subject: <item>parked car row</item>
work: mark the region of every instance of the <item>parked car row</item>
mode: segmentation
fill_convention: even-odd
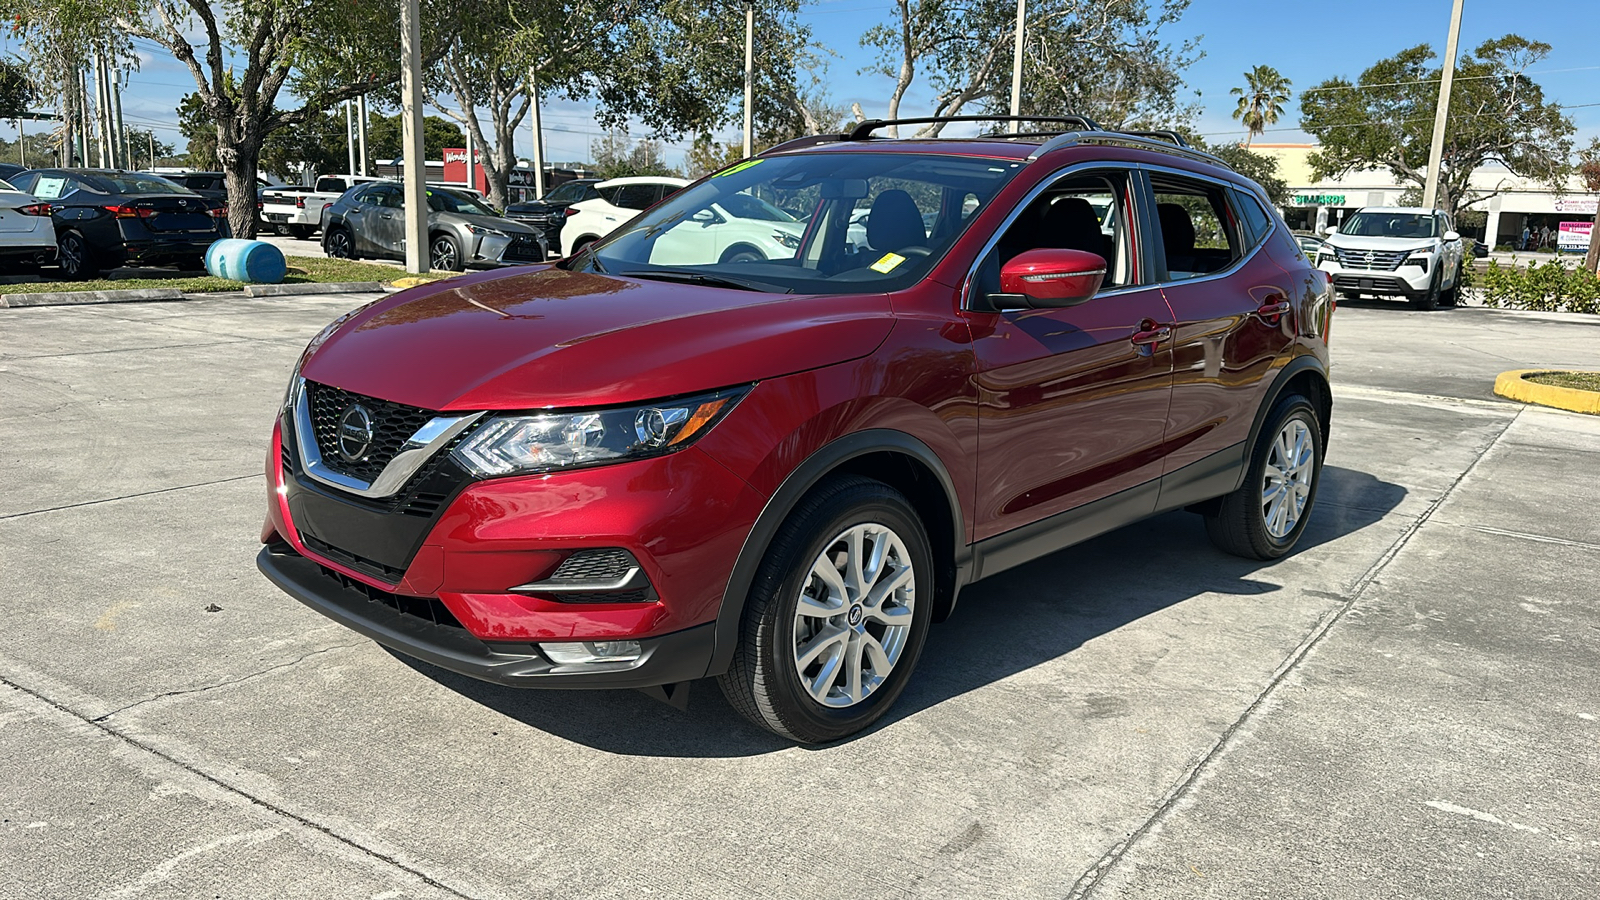
[[[480,201],[475,192],[445,187],[428,187],[426,193],[429,210],[426,226],[430,269],[455,271],[542,262],[548,257],[548,248],[542,234],[532,226],[499,216]],[[327,209],[323,222],[322,246],[327,256],[346,259],[373,258],[404,259],[406,254],[404,185],[386,181],[359,186],[343,194]]]

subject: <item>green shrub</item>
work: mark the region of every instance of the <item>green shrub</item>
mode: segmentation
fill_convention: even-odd
[[[1580,269],[1569,269],[1554,260],[1533,267],[1503,266],[1491,259],[1483,272],[1472,275],[1467,283],[1480,291],[1482,304],[1487,307],[1541,311],[1561,311],[1600,314],[1600,277]]]

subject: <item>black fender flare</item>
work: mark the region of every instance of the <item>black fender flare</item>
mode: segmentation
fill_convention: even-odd
[[[845,435],[821,447],[791,472],[768,500],[742,546],[726,586],[716,621],[714,650],[706,676],[719,675],[728,669],[739,640],[744,606],[757,571],[774,536],[806,493],[849,460],[872,453],[885,452],[899,453],[916,459],[934,474],[943,491],[953,521],[956,577],[948,603],[952,608],[965,572],[970,570],[971,550],[966,540],[965,522],[954,484],[942,461],[925,443],[908,433],[889,429],[872,429]]]
[[[1304,353],[1291,360],[1277,375],[1256,410],[1246,446],[1246,462],[1250,459],[1267,417],[1292,380],[1308,371],[1314,372],[1328,393],[1327,400],[1330,412],[1332,403],[1331,388],[1326,367],[1318,357],[1310,353]],[[1248,465],[1240,469],[1241,484]],[[1324,433],[1323,438],[1325,447],[1328,435]],[[1313,403],[1319,398],[1312,397]]]

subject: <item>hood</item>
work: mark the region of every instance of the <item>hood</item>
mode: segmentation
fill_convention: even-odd
[[[468,214],[449,212],[434,212],[430,216],[438,221],[466,224],[495,229],[510,234],[533,234],[535,230],[526,225],[507,218],[478,214]]]
[[[1370,250],[1392,252],[1407,250],[1433,249],[1438,243],[1438,239],[1432,238],[1365,236],[1353,236],[1340,233],[1334,233],[1326,238],[1327,243],[1337,248],[1349,250]]]
[[[546,268],[460,277],[404,291],[356,312],[315,351],[302,368],[303,377],[367,395],[434,410],[550,408],[619,404],[680,395],[771,378],[865,356],[881,344],[893,325],[886,295],[780,295],[622,278]]]

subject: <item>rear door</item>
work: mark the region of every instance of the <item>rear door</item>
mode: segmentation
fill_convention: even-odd
[[[1166,439],[1171,448],[1166,460],[1167,490],[1183,490],[1185,485],[1205,495],[1213,486],[1202,481],[1209,475],[1226,481],[1241,456],[1276,362],[1290,349],[1295,334],[1292,278],[1262,249],[1273,228],[1281,228],[1252,195],[1222,182],[1190,173],[1152,169],[1147,175],[1157,216],[1156,264],[1161,288],[1175,316],[1173,342],[1174,382]],[[1197,501],[1206,497],[1162,496],[1162,506]]]
[[[1092,167],[1058,177],[1026,204],[981,260],[972,279],[972,291],[998,292],[1000,265],[1025,250],[1050,247],[1085,250],[1107,259],[1107,276],[1100,293],[1082,305],[1061,309],[1016,311],[975,316],[973,323],[980,403],[977,540],[989,538],[1117,494],[1107,513],[1121,522],[1149,514],[1155,505],[1172,382],[1172,356],[1168,328],[1173,318],[1159,287],[1151,282],[1140,236],[1148,228],[1139,198],[1137,172],[1117,167]]]

